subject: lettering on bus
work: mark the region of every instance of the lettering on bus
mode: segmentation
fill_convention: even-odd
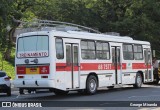
[[[112,64],[99,64],[98,66],[98,70],[111,70],[112,68]]]
[[[18,56],[22,58],[25,57],[44,57],[48,56],[48,53],[46,52],[35,52],[31,53],[19,53],[19,55]]]

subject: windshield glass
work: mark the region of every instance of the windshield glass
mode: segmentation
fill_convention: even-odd
[[[18,39],[17,50],[17,57],[44,57],[48,56],[48,50],[49,46],[48,41],[49,41],[48,36],[29,36],[25,37],[22,37]]]

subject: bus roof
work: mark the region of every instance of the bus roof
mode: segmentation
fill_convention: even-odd
[[[146,41],[133,40],[133,38],[124,36],[125,37],[121,36],[108,35],[101,33],[102,34],[96,33],[81,32],[73,31],[65,31],[67,32],[63,31],[52,30],[48,31],[42,31],[30,32],[24,33],[19,35],[19,37],[32,35],[44,35],[53,34],[55,36],[67,38],[81,39],[96,40],[110,41],[120,43],[120,42],[123,43],[130,43],[141,44],[150,45],[150,43]]]

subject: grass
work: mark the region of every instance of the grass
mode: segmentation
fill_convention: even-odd
[[[0,70],[5,71],[9,77],[10,76],[12,79],[15,79],[15,72],[14,63],[15,59],[14,61],[15,51],[15,50],[13,47],[11,54],[11,59],[8,61],[3,60],[2,57],[2,52],[0,52]],[[3,67],[2,68],[2,66],[3,66]]]

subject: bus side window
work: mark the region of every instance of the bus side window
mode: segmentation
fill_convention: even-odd
[[[94,41],[82,40],[81,43],[81,53],[82,59],[96,59],[95,45],[95,42]]]
[[[112,48],[112,64],[115,64],[115,48]]]
[[[56,55],[57,59],[63,59],[64,57],[63,43],[63,40],[61,38],[57,38],[55,39],[56,51]]]
[[[123,56],[124,60],[133,60],[134,58],[133,49],[133,45],[131,44],[123,44]]]
[[[145,64],[150,64],[151,62],[151,52],[147,50],[144,50],[145,62]]]
[[[151,53],[152,52],[148,51],[148,62],[150,65],[151,61]]]
[[[78,66],[78,46],[74,46],[73,48],[75,49],[73,49],[74,53],[74,66]]]
[[[140,45],[136,45],[135,43],[134,48],[134,56],[135,60],[143,60],[143,53],[142,46]]]
[[[71,45],[66,45],[66,62],[67,66],[71,66],[72,60],[71,49]]]
[[[105,42],[103,42],[97,41],[96,44],[96,55],[97,59],[100,59],[107,60],[105,59],[109,60],[110,59],[109,50],[109,43]]]

